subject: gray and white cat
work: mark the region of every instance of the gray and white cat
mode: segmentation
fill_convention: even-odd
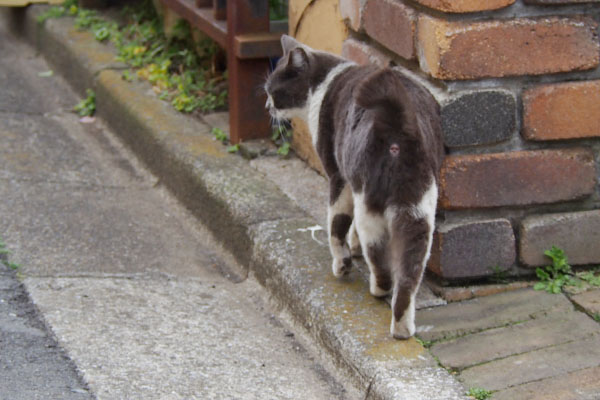
[[[423,86],[399,71],[368,66],[360,66],[328,53],[314,50],[285,35],[281,38],[284,54],[265,86],[268,97],[266,106],[275,119],[301,118],[308,123],[313,142],[330,182],[330,202],[328,212],[329,245],[333,259],[332,272],[337,278],[349,272],[354,254],[360,248],[370,270],[370,291],[373,296],[381,297],[392,293],[392,310],[391,333],[395,338],[406,339],[414,334],[415,297],[430,253],[437,200],[437,181],[444,153],[438,103]]]

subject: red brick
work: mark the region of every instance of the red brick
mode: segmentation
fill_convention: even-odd
[[[451,1],[443,0],[415,0],[419,3],[425,6],[438,10],[451,13],[465,13],[499,9],[513,4],[516,0],[455,0]]]
[[[445,279],[462,279],[483,277],[493,275],[495,266],[505,270],[511,267],[516,261],[515,239],[510,221],[503,219],[468,223],[448,227],[439,226],[435,236],[430,260],[428,267],[430,271]]]
[[[587,3],[600,2],[600,0],[524,0],[525,3],[530,4],[534,4],[549,5],[556,4],[560,5],[563,4],[567,5],[568,4]]]
[[[550,260],[543,253],[554,245],[564,250],[570,263],[574,265],[583,264],[595,264],[600,263],[600,210],[540,215],[527,217],[522,221],[520,229],[520,258],[523,263],[530,266],[537,266],[549,264]]]
[[[402,57],[408,59],[415,58],[414,40],[416,25],[416,14],[414,10],[398,1],[394,0],[367,0],[363,12],[363,23],[366,33],[386,47]]]
[[[383,67],[388,66],[391,58],[365,43],[354,39],[347,39],[344,43],[342,49],[342,56],[355,62],[361,65],[374,64]]]
[[[503,206],[517,206],[549,203],[579,199],[594,193],[596,182],[596,171],[592,150],[578,148],[574,149],[523,151],[490,154],[450,156],[444,161],[440,178],[441,193],[440,203],[443,208],[448,209],[483,208]]]
[[[553,17],[532,19],[532,18],[475,22],[451,22],[422,15],[418,22],[418,48],[421,68],[436,78],[447,79],[467,79],[521,75],[533,75],[591,69],[599,65],[600,51],[597,34],[597,23],[589,17],[579,16],[568,18]]]
[[[523,94],[524,117],[524,128],[523,133],[526,138],[532,140],[549,140],[583,138],[600,136],[600,80],[595,81],[577,82],[543,85],[528,90]]]
[[[362,6],[365,0],[339,0],[340,13],[343,19],[347,19],[349,21],[349,25],[353,30],[358,31],[361,29],[361,14]]]

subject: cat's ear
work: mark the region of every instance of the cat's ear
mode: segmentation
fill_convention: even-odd
[[[296,47],[298,48],[293,49],[289,55],[288,65],[298,69],[302,69],[308,66],[309,61],[308,56],[305,50],[301,47]]]
[[[300,46],[301,45],[297,40],[292,37],[288,35],[285,34],[281,36],[281,44],[283,51],[283,55],[285,56],[291,52],[294,49]]]

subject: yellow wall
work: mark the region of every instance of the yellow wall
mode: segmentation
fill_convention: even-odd
[[[342,19],[339,9],[339,0],[289,0],[289,34],[304,43],[313,48],[330,52],[341,55],[342,45],[348,34],[348,30]],[[296,153],[314,168],[323,173],[321,164],[312,146],[311,139],[307,126],[299,120],[292,120],[294,130],[293,147]]]
[[[302,42],[316,49],[323,50],[338,54],[341,54],[342,44],[348,34],[348,30],[342,19],[339,9],[339,0],[289,0],[289,28],[290,34]]]

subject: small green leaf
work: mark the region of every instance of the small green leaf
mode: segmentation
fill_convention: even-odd
[[[223,143],[227,141],[228,139],[227,135],[226,134],[222,129],[215,127],[214,127],[211,132],[217,140]]]
[[[10,262],[6,263],[6,265],[12,270],[16,270],[20,268],[21,266],[21,265],[16,263]]]
[[[231,153],[235,153],[239,151],[239,144],[235,144],[227,147],[227,152]]]
[[[538,282],[534,285],[533,289],[538,291],[542,290],[545,290],[546,288],[546,283],[542,282]]]
[[[537,276],[540,280],[545,281],[550,279],[550,275],[542,268],[538,267],[537,269],[536,267],[536,274]]]
[[[93,32],[96,40],[100,41],[104,41],[110,37],[110,33],[109,29],[105,26],[102,26]]]
[[[472,397],[476,399],[477,400],[485,400],[489,399],[492,394],[492,392],[482,388],[476,387],[472,388],[471,387],[467,393],[467,395]]]
[[[51,70],[47,70],[49,71],[39,72],[38,75],[40,77],[52,77],[53,75],[53,71]]]
[[[93,115],[96,109],[95,99],[95,92],[90,89],[85,90],[87,94],[87,98],[82,100],[78,104],[74,106],[74,111],[78,112],[80,116],[89,116]]]
[[[278,148],[277,153],[278,154],[284,157],[288,155],[289,153],[290,148],[290,144],[289,142],[285,142]]]

